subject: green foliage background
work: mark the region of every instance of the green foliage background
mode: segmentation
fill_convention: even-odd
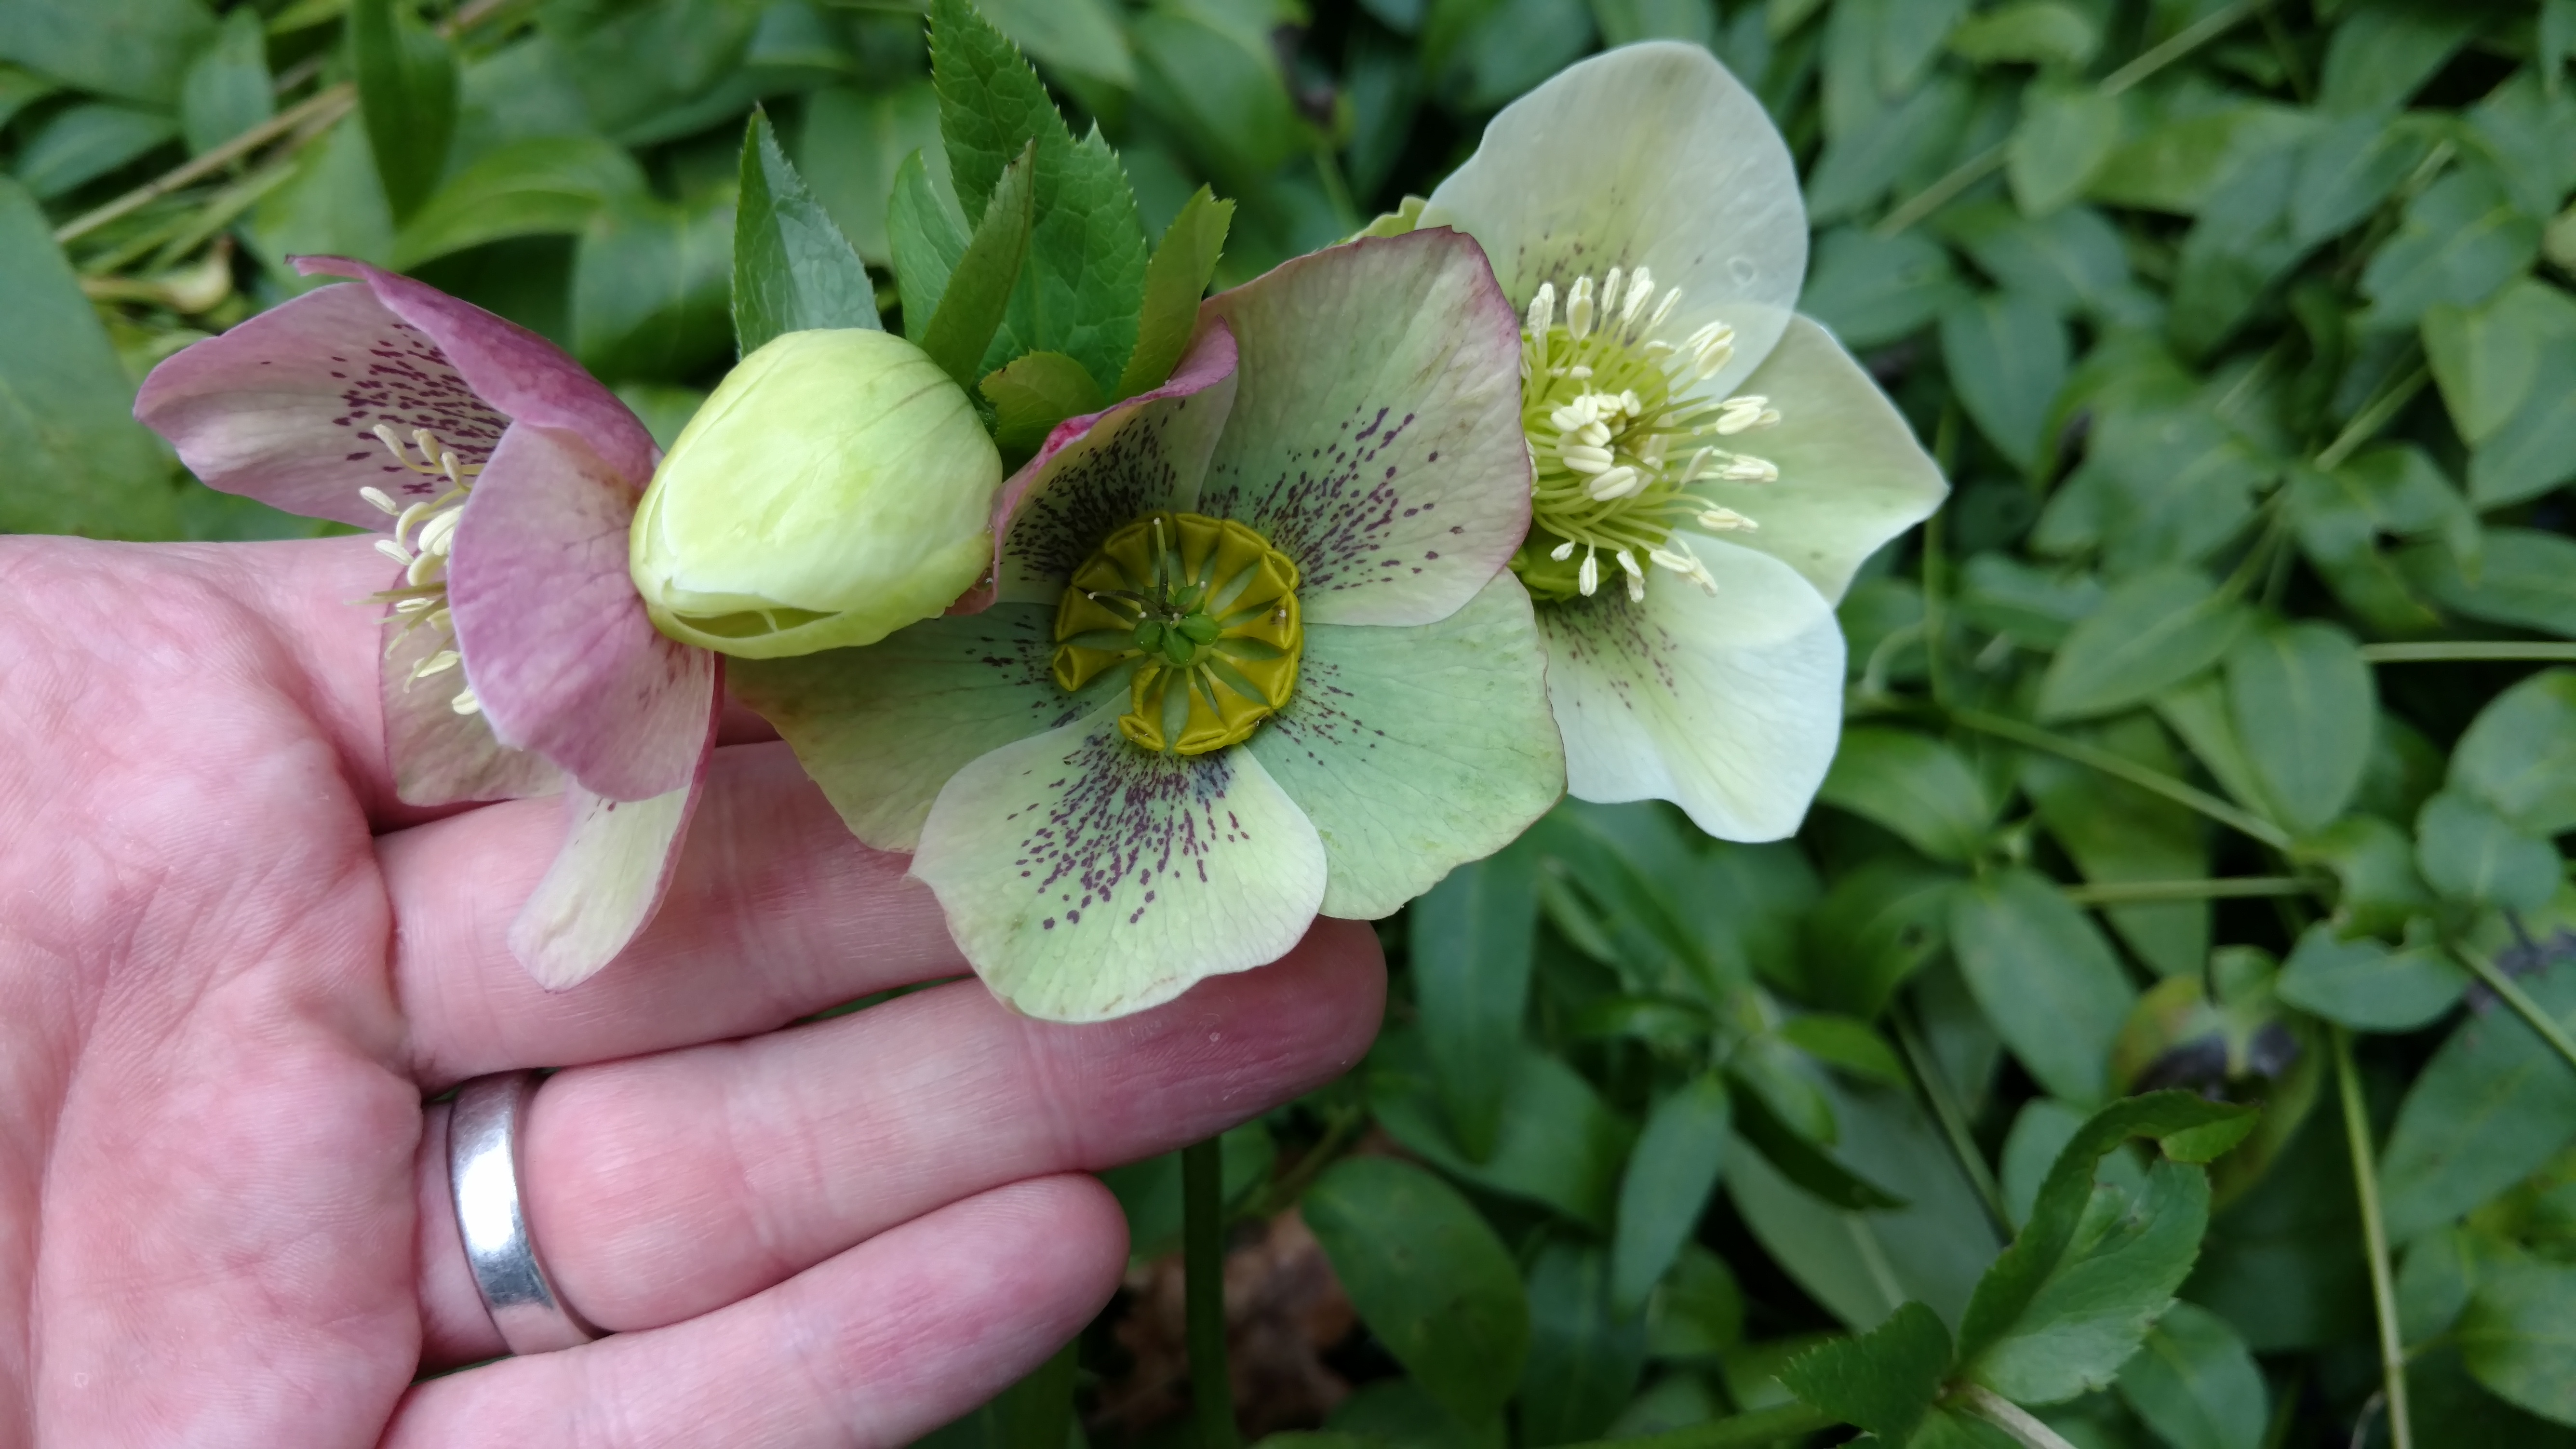
[[[1203,183],[1237,203],[1218,286],[1345,235],[1462,158],[1492,110],[1593,48],[1656,35],[1707,43],[1765,99],[1801,159],[1816,238],[1804,305],[1869,362],[1955,480],[1945,513],[1873,563],[1841,610],[1852,646],[1848,733],[1822,803],[1796,841],[1743,847],[1701,840],[1662,808],[1568,806],[1386,927],[1399,975],[1390,1025],[1361,1073],[1226,1139],[1229,1203],[1249,1220],[1300,1204],[1366,1325],[1333,1362],[1362,1381],[1332,1419],[1333,1442],[1540,1446],[1671,1432],[1670,1445],[1793,1442],[1827,1418],[1921,1445],[2012,1442],[1970,1403],[1991,1391],[2075,1445],[2228,1449],[2389,1441],[2386,1347],[2403,1349],[2414,1445],[2576,1444],[2576,911],[2559,845],[2576,822],[2576,671],[2576,553],[2564,487],[2576,474],[2575,0],[1363,0],[983,0],[1076,116],[1117,147],[1152,238]],[[897,315],[886,199],[907,156],[946,180],[918,7],[795,0],[258,0],[5,0],[0,20],[0,528],[144,539],[284,537],[307,525],[194,486],[127,416],[136,379],[162,356],[298,291],[286,254],[344,252],[406,269],[561,340],[669,438],[734,354],[730,296],[744,118],[756,102]],[[1066,1402],[1127,1368],[1108,1330],[943,1440],[1056,1446]],[[1146,1257],[1177,1238],[1179,1170],[1168,1158],[1113,1174]],[[2161,1087],[2262,1106],[2249,1121]]]

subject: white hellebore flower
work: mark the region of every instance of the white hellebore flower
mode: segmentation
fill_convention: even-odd
[[[1513,564],[1534,597],[1550,653],[1550,699],[1565,740],[1571,794],[1593,801],[1674,800],[1707,833],[1736,840],[1776,839],[1794,832],[1831,762],[1839,731],[1846,650],[1832,609],[1864,558],[1936,508],[1947,486],[1890,402],[1824,328],[1793,312],[1806,264],[1807,228],[1791,155],[1756,99],[1701,47],[1650,41],[1575,64],[1501,112],[1475,153],[1420,206],[1419,226],[1455,226],[1484,246],[1507,296],[1523,314],[1523,422],[1536,476],[1531,537]]]

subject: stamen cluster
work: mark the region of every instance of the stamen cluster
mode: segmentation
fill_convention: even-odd
[[[376,550],[406,570],[402,586],[372,596],[371,601],[391,603],[396,628],[386,650],[388,656],[416,629],[429,628],[439,643],[410,673],[405,686],[456,669],[461,663],[447,600],[447,568],[451,557],[455,530],[481,465],[466,463],[428,429],[416,429],[407,444],[389,425],[379,424],[372,431],[403,468],[425,477],[445,479],[448,488],[405,505],[372,485],[359,490],[365,502],[395,520],[392,537],[378,540]],[[457,691],[450,705],[459,716],[479,713],[480,703],[470,686]]]
[[[1631,600],[1643,600],[1647,564],[1679,574],[1714,594],[1715,582],[1688,544],[1671,536],[1685,520],[1712,532],[1752,529],[1754,521],[1689,490],[1706,479],[1769,483],[1779,476],[1773,463],[1714,442],[1778,422],[1781,414],[1759,395],[1707,400],[1691,392],[1734,356],[1734,331],[1722,321],[1711,321],[1676,345],[1654,336],[1680,303],[1680,288],[1656,297],[1652,274],[1641,266],[1630,276],[1613,266],[1596,292],[1592,276],[1579,276],[1566,294],[1563,323],[1556,320],[1557,296],[1553,283],[1542,283],[1528,308],[1523,336],[1523,422],[1534,474],[1532,535],[1512,564],[1538,598],[1559,600],[1598,593],[1605,554],[1623,572]]]

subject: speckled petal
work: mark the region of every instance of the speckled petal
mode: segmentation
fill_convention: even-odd
[[[486,460],[508,421],[480,399],[428,337],[396,316],[364,285],[322,287],[251,318],[223,334],[194,344],[156,366],[137,394],[136,417],[170,441],[185,464],[210,487],[251,497],[290,512],[375,529],[391,529],[392,519],[360,498],[360,488],[374,486],[405,502],[429,499],[450,485],[402,467],[370,430],[385,423],[407,440],[414,429],[428,428],[467,465]]]
[[[1209,468],[1198,511],[1239,520],[1263,532],[1301,571],[1300,598],[1309,624],[1421,625],[1444,618],[1481,591],[1524,537],[1530,513],[1530,470],[1519,421],[1518,325],[1475,244],[1444,229],[1354,242],[1297,259],[1207,303],[1203,313],[1233,326],[1241,356],[1236,404]]]
[[[1433,191],[1419,224],[1456,226],[1482,242],[1512,303],[1524,307],[1541,282],[1554,282],[1561,298],[1579,273],[1602,278],[1610,266],[1650,268],[1658,288],[1680,286],[1683,298],[1661,335],[1680,339],[1709,321],[1724,321],[1738,334],[1734,361],[1709,382],[1714,390],[1735,390],[1784,332],[1803,281],[1808,235],[1794,161],[1760,103],[1701,46],[1669,41],[1634,44],[1576,63],[1507,107],[1489,124],[1477,152]]]
[[[1434,624],[1410,627],[1310,626],[1297,693],[1246,745],[1314,825],[1326,852],[1330,875],[1321,913],[1350,918],[1382,918],[1435,884],[1457,865],[1498,851],[1552,805],[1565,790],[1565,759],[1547,697],[1544,657],[1527,594],[1513,575],[1504,571],[1464,607]]]
[[[508,940],[514,955],[539,983],[551,991],[572,987],[606,967],[653,918],[674,872],[702,784],[703,771],[687,785],[653,798],[626,802],[605,799],[575,785],[566,792],[567,836],[553,864],[512,924]]]
[[[668,639],[653,628],[628,574],[628,536],[637,495],[627,481],[573,433],[518,423],[509,430],[480,478],[456,528],[448,594],[466,672],[497,737],[507,745],[544,754],[594,793],[615,800],[644,801],[685,785],[701,755],[718,687],[718,656]]]
[[[871,646],[782,659],[733,661],[726,677],[733,694],[773,723],[860,841],[876,849],[913,851],[936,796],[957,770],[996,748],[1086,718],[1106,699],[1124,696],[1125,672],[1105,672],[1074,696],[1061,691],[1052,677],[1053,609],[1033,604],[1002,604],[981,613],[924,621]]]
[[[994,577],[956,607],[965,612],[999,601],[1053,604],[1071,574],[1115,528],[1158,509],[1190,510],[1196,506],[1208,458],[1236,397],[1237,342],[1227,327],[1204,327],[1166,384],[1097,413],[1068,419],[1053,430],[1039,453],[1003,486],[996,498],[994,530],[996,558]]]
[[[1729,540],[1771,554],[1794,567],[1831,600],[1840,600],[1857,568],[1871,553],[1935,511],[1949,490],[1937,466],[1920,446],[1906,421],[1866,373],[1820,325],[1799,316],[1745,388],[1766,397],[1783,414],[1780,423],[1726,440],[1730,445],[1778,465],[1781,478],[1771,483],[1704,481],[1692,490],[1757,521],[1758,530],[1729,534]]]
[[[481,714],[459,715],[451,705],[466,681],[461,671],[452,668],[419,680],[412,673],[446,644],[442,634],[420,627],[398,636],[390,624],[387,633],[390,650],[379,669],[385,745],[398,799],[421,806],[534,797],[559,792],[568,783],[560,769],[540,755],[502,746]]]
[[[955,941],[993,991],[1020,1011],[1054,1021],[1094,1021],[1132,1013],[1170,999],[1205,977],[1249,969],[1276,960],[1301,940],[1325,894],[1326,854],[1313,826],[1252,756],[1240,747],[1187,759],[1144,752],[1124,739],[1113,722],[1123,705],[1111,704],[1085,720],[993,750],[962,769],[942,790],[923,829],[912,871],[937,893]]]
[[[412,279],[345,257],[307,256],[294,259],[299,272],[360,278],[388,310],[429,339],[478,398],[511,420],[576,432],[639,493],[649,480],[658,453],[644,424],[605,387],[560,348],[532,331]]]
[[[1782,839],[1796,830],[1831,761],[1840,729],[1844,642],[1829,605],[1806,580],[1774,557],[1721,543],[1702,542],[1696,548],[1719,587],[1715,597],[1658,570],[1639,606],[1614,589],[1594,600],[1544,607],[1538,616],[1549,645],[1549,694],[1565,741],[1570,793],[1602,803],[1657,798],[1678,802],[1704,832],[1735,841]]]

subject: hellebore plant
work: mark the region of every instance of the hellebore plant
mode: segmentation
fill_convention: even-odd
[[[427,286],[352,260],[303,257],[299,270],[361,279],[312,291],[169,358],[143,384],[135,410],[206,484],[292,512],[373,529],[395,575],[380,595],[388,637],[380,685],[387,752],[401,799],[416,806],[564,793],[570,825],[563,848],[510,932],[514,954],[548,988],[569,987],[604,966],[653,916],[676,858],[712,746],[720,695],[717,657],[659,635],[628,580],[628,532],[656,451],[642,422],[558,348],[524,329]]]
[[[1577,63],[1500,112],[1474,154],[1420,205],[1417,225],[1456,227],[1484,245],[1507,296],[1523,311],[1521,427],[1535,472],[1532,531],[1511,565],[1532,593],[1549,650],[1549,691],[1564,737],[1571,794],[1594,801],[1674,800],[1709,834],[1747,841],[1794,831],[1831,761],[1839,730],[1845,648],[1832,610],[1864,558],[1936,508],[1947,486],[1890,402],[1823,328],[1793,312],[1805,265],[1807,230],[1793,160],[1757,100],[1698,46],[1653,41]]]
[[[1472,242],[1447,231],[1327,249],[1205,303],[1190,349],[1164,386],[1059,426],[996,500],[992,580],[961,613],[916,624],[871,647],[737,665],[735,689],[774,722],[863,842],[912,852],[966,956],[998,995],[1038,1017],[1089,1021],[1145,1009],[1207,976],[1267,964],[1292,948],[1317,914],[1373,919],[1512,839],[1561,794],[1564,768],[1527,594],[1505,566],[1528,528],[1528,459],[1518,433],[1517,323]]]

